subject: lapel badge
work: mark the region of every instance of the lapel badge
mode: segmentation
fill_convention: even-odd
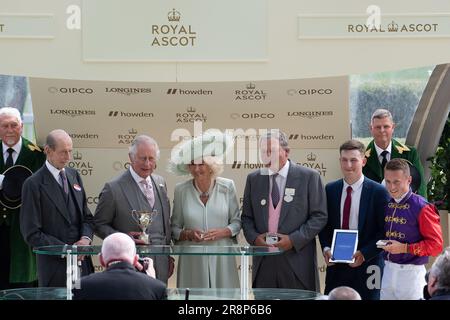
[[[295,195],[295,189],[293,188],[285,188],[285,195],[287,196],[291,196],[291,197]]]
[[[266,204],[266,199],[262,199],[260,203],[261,203],[262,206],[265,206]]]
[[[293,199],[294,198],[290,195],[285,195],[284,197],[284,201],[288,203],[292,201]]]
[[[76,191],[81,191],[82,190],[80,186],[78,184],[74,184],[73,187]]]

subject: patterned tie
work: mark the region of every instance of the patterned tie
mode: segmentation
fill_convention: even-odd
[[[14,151],[14,149],[10,148],[8,148],[7,151],[9,154],[6,160],[5,165],[5,169],[9,168],[9,167],[13,166],[14,162],[13,164],[13,157],[12,155]]]
[[[68,194],[68,184],[67,177],[64,170],[61,170],[59,173],[60,178],[61,182],[61,186],[62,186],[65,193]]]
[[[148,180],[141,180],[140,183],[142,184],[145,197],[146,197],[148,202],[149,202],[151,208],[153,209],[155,201],[154,193],[153,191],[153,187],[151,183],[150,184],[146,181]]]
[[[385,156],[387,156],[389,152],[385,150],[381,152],[382,160],[381,165],[382,169],[384,169],[386,165],[387,161],[387,157]]]
[[[278,185],[276,181],[276,177],[278,176],[278,173],[276,173],[272,175],[272,190],[271,194],[273,207],[276,208],[280,200],[280,195]]]
[[[346,190],[347,190],[347,193],[346,198],[344,204],[343,212],[342,229],[349,229],[349,221],[350,215],[351,201],[352,187],[350,186],[348,186]]]

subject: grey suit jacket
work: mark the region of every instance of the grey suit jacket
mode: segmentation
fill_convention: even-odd
[[[53,245],[58,245],[71,244],[68,237],[71,224],[70,218],[59,184],[44,164],[36,173],[26,180],[23,186],[22,197],[22,205],[20,215],[20,223],[22,235],[28,244],[33,247]],[[69,168],[65,168],[69,187],[73,189],[75,204],[80,215],[80,237],[85,236],[93,239],[93,218],[91,213],[87,206],[86,196],[81,178],[79,174],[76,170]],[[44,286],[50,285],[58,276],[60,280],[65,277],[65,262],[58,256],[53,256],[37,255],[39,285]]]
[[[141,210],[144,208],[151,209],[144,197],[141,190],[133,178],[129,170],[128,170],[111,181],[106,183],[100,194],[94,217],[95,227],[95,234],[103,239],[112,233],[119,232],[128,233],[132,231],[141,231],[138,225],[133,219],[131,215],[132,210]],[[165,237],[165,244],[169,245],[171,241],[170,216],[170,206],[164,179],[158,175],[151,175],[151,178],[156,186],[155,191],[155,197],[161,198],[162,209],[162,213],[164,228],[161,232]],[[168,276],[168,257],[161,256],[153,257],[157,278],[163,282],[167,282]]]
[[[319,280],[318,276],[315,238],[327,222],[326,194],[318,172],[290,162],[286,187],[295,189],[295,194],[292,201],[287,202],[283,199],[278,228],[279,233],[288,235],[293,243],[293,248],[283,254],[287,257],[290,267],[300,281],[310,290],[319,291]],[[248,175],[244,194],[242,218],[243,231],[247,241],[253,245],[258,235],[268,232],[268,214],[269,178],[267,174],[261,174],[267,169],[260,169]],[[255,280],[262,257],[253,257],[253,280]]]
[[[134,180],[129,170],[128,170],[111,181],[106,183],[99,196],[99,202],[96,208],[94,218],[96,230],[95,234],[103,239],[112,233],[119,232],[127,233],[133,231],[141,231],[136,223],[130,214],[132,210],[138,210],[148,205],[145,201],[143,202],[141,196],[142,192],[137,184]],[[166,244],[170,244],[171,239],[170,222],[170,206],[164,179],[161,176],[152,174],[151,177],[156,186],[156,191],[161,200],[163,211],[162,213],[165,229]]]

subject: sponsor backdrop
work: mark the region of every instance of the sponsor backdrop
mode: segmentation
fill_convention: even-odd
[[[258,154],[258,136],[269,129],[281,129],[288,135],[291,151],[290,160],[317,170],[325,183],[340,177],[338,154],[339,145],[350,137],[348,85],[348,77],[334,77],[317,79],[241,82],[183,83],[151,83],[88,81],[30,78],[37,142],[43,146],[47,132],[57,128],[63,128],[70,134],[74,143],[73,160],[68,164],[79,171],[83,178],[88,198],[89,207],[94,213],[100,191],[105,183],[129,167],[128,148],[132,140],[139,134],[147,134],[156,139],[161,149],[161,155],[156,172],[167,179],[169,198],[173,198],[174,185],[188,177],[176,177],[165,170],[173,147],[190,137],[199,135],[203,131],[214,128],[233,134],[236,140],[234,151],[227,157],[223,176],[234,180],[241,203],[247,174],[261,167]],[[319,254],[319,264],[323,281],[324,261]],[[175,286],[175,276],[169,285]],[[240,243],[246,243],[241,234]]]

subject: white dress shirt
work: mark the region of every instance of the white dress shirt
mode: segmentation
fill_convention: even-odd
[[[386,149],[383,149],[377,146],[375,142],[374,144],[377,154],[380,165],[382,162],[383,156],[382,158],[381,154],[383,151],[387,151],[388,153],[386,156],[386,160],[389,161],[391,160],[392,142],[393,141],[391,141]]]
[[[353,188],[352,193],[349,223],[349,230],[358,230],[358,226],[359,212],[361,195],[362,191],[362,187],[364,179],[364,175],[361,175],[360,179],[351,185],[350,185],[343,179],[343,187],[340,205],[340,221],[342,227],[343,213],[344,204],[347,194],[347,187],[350,186]]]
[[[20,151],[22,147],[22,140],[21,136],[17,144],[12,147],[11,148],[15,151],[12,154],[13,160],[13,164],[15,164],[19,155]],[[6,161],[9,156],[8,150],[10,147],[8,146],[3,142],[2,141],[3,153],[3,158],[5,165],[6,163]],[[4,177],[4,175],[2,174],[0,174],[0,190],[2,189],[2,185]]]

